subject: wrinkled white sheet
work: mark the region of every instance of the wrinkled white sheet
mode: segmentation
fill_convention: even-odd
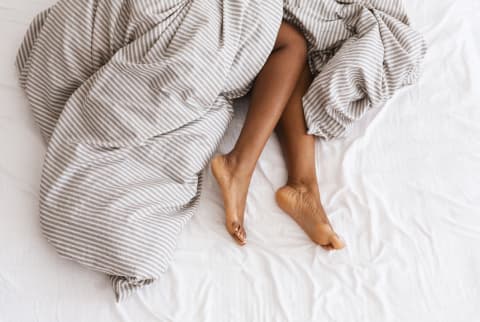
[[[170,269],[158,283],[122,304],[115,304],[109,280],[105,276],[59,258],[41,235],[38,220],[38,193],[42,160],[45,148],[26,101],[16,81],[13,63],[16,51],[32,16],[54,2],[50,0],[0,0],[0,322],[53,321],[296,321],[386,322],[391,321],[426,322],[476,322],[480,314],[480,67],[480,2],[468,0],[406,0],[414,26],[425,34],[430,45],[420,85],[401,91],[381,112],[369,114],[370,126],[360,123],[346,140],[318,144],[318,169],[322,198],[332,223],[347,243],[346,250],[329,253],[313,245],[291,219],[281,212],[274,202],[274,191],[284,182],[286,174],[277,139],[273,136],[262,156],[253,180],[247,207],[248,246],[238,248],[224,229],[221,197],[214,181],[208,176],[200,210],[186,229]],[[231,146],[240,128],[245,109],[244,101],[239,104],[237,115],[222,146],[223,151]]]

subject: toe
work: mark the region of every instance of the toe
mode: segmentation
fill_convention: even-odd
[[[235,235],[236,240],[241,244],[242,244],[242,245],[246,243],[246,238],[244,233],[240,232],[239,233]]]
[[[334,250],[335,249],[341,249],[345,247],[345,245],[342,240],[337,236],[339,235],[333,234],[330,239],[330,243]]]
[[[235,241],[241,246],[245,245],[246,244],[246,240],[242,236],[238,235],[232,235]]]
[[[246,241],[246,234],[245,229],[241,226],[236,234],[236,237],[242,242],[240,243],[245,243]]]
[[[232,225],[234,234],[237,234],[241,229],[241,225],[239,223],[235,222]]]
[[[233,222],[231,226],[231,228],[233,229],[229,230],[232,236],[240,245],[244,245],[246,242],[246,233],[242,225],[237,222]]]
[[[333,246],[330,244],[326,245],[321,245],[321,247],[327,251],[329,251],[333,250]]]

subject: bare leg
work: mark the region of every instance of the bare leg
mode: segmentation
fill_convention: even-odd
[[[269,137],[272,133],[295,88],[306,61],[306,42],[302,35],[295,28],[282,22],[273,52],[255,81],[252,95],[251,105],[249,109],[244,127],[234,148],[229,154],[216,156],[212,161],[212,171],[222,191],[226,215],[226,228],[238,243],[242,245],[246,243],[246,235],[243,223],[245,206],[249,183],[259,157]]]
[[[284,112],[278,125],[277,131],[287,163],[288,175],[288,180],[286,185],[277,191],[276,196],[277,204],[299,224],[313,241],[327,249],[339,249],[344,247],[343,243],[334,232],[331,226],[321,203],[316,174],[315,161],[315,138],[307,133],[303,110],[302,99],[312,81],[309,69],[306,66]]]

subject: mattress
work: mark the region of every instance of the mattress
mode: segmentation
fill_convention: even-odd
[[[344,250],[329,253],[311,243],[300,228],[275,205],[274,193],[286,180],[285,165],[277,139],[273,135],[262,154],[253,178],[246,209],[247,247],[238,247],[225,230],[222,201],[219,189],[208,170],[199,210],[181,236],[172,266],[159,281],[121,304],[116,304],[110,282],[105,276],[60,258],[41,234],[38,218],[38,192],[45,145],[17,82],[13,63],[16,51],[32,17],[55,1],[49,0],[0,0],[0,322],[53,321],[298,321],[385,322],[394,321],[425,322],[475,322],[480,314],[480,109],[480,2],[467,0],[407,0],[407,6],[414,26],[424,34],[429,44],[423,75],[418,85],[402,90],[385,107],[372,110],[344,139],[317,143],[317,170],[322,199],[333,226],[348,245]],[[242,126],[248,102],[246,98],[237,102],[235,117],[219,149],[226,152],[231,148]]]

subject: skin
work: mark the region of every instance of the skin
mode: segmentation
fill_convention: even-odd
[[[276,128],[287,164],[288,179],[285,185],[276,192],[276,200],[281,209],[292,217],[314,242],[328,250],[344,248],[344,244],[331,227],[320,200],[320,194],[317,182],[315,166],[315,138],[307,134],[303,111],[302,98],[313,80],[307,65],[307,45],[303,35],[292,26],[282,22],[272,53],[257,78],[253,87],[251,103],[243,129],[233,150],[227,154],[214,156],[211,164],[212,170],[222,192],[226,216],[226,228],[236,242],[243,246],[246,242],[246,233],[244,225],[244,214],[249,185],[257,162],[268,139]]]

